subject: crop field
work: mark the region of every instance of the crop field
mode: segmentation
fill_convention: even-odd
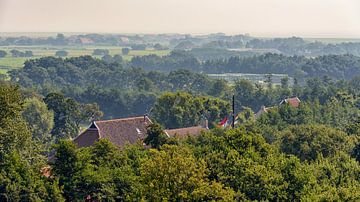
[[[50,56],[55,56],[56,51],[60,50],[64,50],[68,52],[68,57],[75,57],[85,55],[92,55],[94,49],[104,49],[109,50],[109,54],[112,55],[121,54],[124,60],[130,61],[132,57],[137,56],[141,56],[153,54],[157,55],[162,56],[169,54],[171,50],[131,50],[128,55],[122,55],[122,51],[122,47],[116,46],[88,46],[84,47],[68,46],[2,46],[0,49],[8,52],[7,56],[4,58],[0,58],[0,73],[3,73],[9,70],[16,68],[21,68],[26,60],[33,59],[41,57]],[[14,49],[21,51],[32,51],[34,56],[32,57],[16,57],[18,58],[11,57],[10,51]]]

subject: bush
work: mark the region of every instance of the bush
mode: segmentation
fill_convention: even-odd
[[[103,49],[94,49],[92,55],[96,56],[100,56],[109,55],[109,50]]]
[[[0,50],[0,58],[4,58],[7,54],[7,52],[2,50]]]
[[[124,55],[128,55],[130,51],[130,49],[128,48],[122,48],[122,54]]]
[[[68,52],[63,50],[58,50],[60,51],[56,51],[55,56],[62,57],[66,57],[68,54]]]

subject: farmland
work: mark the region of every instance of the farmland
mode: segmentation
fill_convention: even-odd
[[[121,52],[122,47],[116,46],[87,46],[83,47],[71,46],[2,46],[0,49],[9,53],[5,58],[0,58],[0,73],[3,73],[11,69],[17,68],[21,68],[26,60],[42,57],[49,56],[55,56],[56,51],[63,50],[68,51],[68,57],[75,57],[85,55],[92,55],[93,49],[104,49],[109,50],[109,54],[112,55],[121,54],[124,60],[130,61],[132,57],[136,56],[140,56],[153,54],[161,56],[169,54],[170,50],[133,50],[127,55],[122,55],[122,50]],[[33,57],[11,57],[10,51],[14,49],[21,51],[33,51]]]

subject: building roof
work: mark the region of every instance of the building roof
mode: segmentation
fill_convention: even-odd
[[[260,110],[256,113],[255,112],[255,116],[254,114],[255,118],[259,118],[262,114],[269,112],[267,111],[269,110],[273,107],[269,107],[261,106]]]
[[[143,141],[146,136],[146,128],[152,121],[146,116],[140,116],[138,117],[134,117],[128,118],[99,121],[93,122],[88,129],[87,129],[76,138],[74,140],[78,147],[84,147],[93,145],[93,143],[99,139],[103,138],[107,139],[116,145],[120,147],[124,147],[127,143],[134,144],[139,141]]]
[[[134,144],[138,142],[142,142],[146,138],[147,132],[147,126],[152,123],[150,119],[146,116],[135,117],[109,120],[99,121],[95,121],[83,132],[79,136],[74,139],[74,143],[79,147],[86,147],[91,146],[97,141],[102,138],[108,139],[111,142],[121,148],[127,144]],[[173,129],[169,129],[164,131],[168,137],[172,137],[183,138],[190,136],[197,136],[201,134],[201,132],[207,130],[207,127],[197,126],[192,127]]]
[[[294,98],[289,98],[285,99],[280,102],[280,105],[286,103],[287,103],[294,107],[299,107],[301,101],[300,100],[298,97],[292,97]]]
[[[195,126],[193,127],[181,128],[175,129],[171,129],[165,130],[165,132],[169,137],[173,137],[184,138],[188,136],[197,136],[201,134],[201,132],[206,130],[207,129],[201,126]]]
[[[83,44],[91,44],[95,42],[92,40],[93,39],[83,37],[80,37],[79,39],[82,45]]]

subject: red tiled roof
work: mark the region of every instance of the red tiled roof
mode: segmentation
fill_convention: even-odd
[[[77,137],[74,139],[74,143],[78,146],[76,147],[86,147],[91,146],[95,143],[94,142],[98,140],[100,136],[97,128],[89,128],[87,129]]]
[[[150,119],[146,116],[139,116],[141,117],[136,117],[120,119],[108,120],[100,121],[96,121],[87,129],[74,139],[75,144],[79,147],[86,147],[91,146],[97,141],[102,138],[106,138],[114,144],[120,147],[124,147],[127,143],[134,144],[138,142],[142,142],[146,137],[147,130],[147,126],[152,123]],[[205,131],[206,129],[200,126],[196,126],[194,127],[183,128],[175,129],[165,130],[165,133],[170,137],[175,137],[184,138],[188,136],[197,136],[201,134],[201,131]]]
[[[92,44],[93,42],[93,40],[89,38],[80,37],[82,38],[79,39],[82,44]]]
[[[183,138],[189,136],[197,136],[201,134],[201,132],[206,130],[206,129],[200,126],[194,126],[196,127],[191,127],[183,128],[173,129],[165,130],[165,133],[170,137],[176,137]]]
[[[95,121],[96,126],[99,130],[99,134],[100,138],[105,138],[109,140],[113,143],[121,147],[127,143],[134,144],[139,141],[142,141],[146,136],[146,132],[147,132],[146,128],[152,121],[147,117],[142,116],[140,117],[135,117],[131,118],[119,119],[103,121]]]
[[[289,103],[291,106],[295,107],[299,107],[301,101],[300,100],[298,97],[292,97],[294,98],[289,98],[282,101],[280,104],[283,104],[285,101],[285,103]]]
[[[142,141],[146,136],[146,129],[147,125],[151,123],[151,120],[147,117],[141,116],[137,117],[118,119],[100,121],[96,121],[86,130],[82,133],[76,138],[74,140],[78,147],[85,147],[93,145],[93,143],[99,139],[103,138],[107,139],[117,146],[122,147],[127,143],[134,144],[139,141]]]

